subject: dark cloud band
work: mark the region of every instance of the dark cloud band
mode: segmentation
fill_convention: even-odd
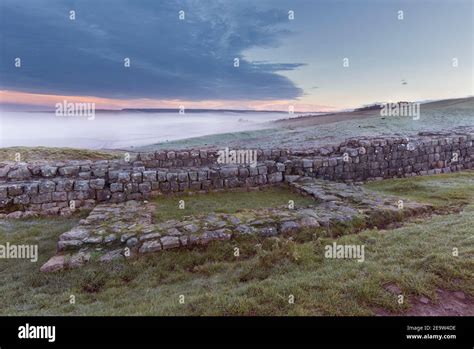
[[[6,0],[1,3],[0,39],[2,46],[0,52],[0,88],[27,92],[84,95],[117,98],[144,98],[197,100],[208,99],[253,99],[258,100],[291,99],[301,96],[303,92],[291,81],[277,72],[299,68],[300,64],[274,64],[266,62],[248,62],[242,56],[245,50],[255,47],[268,47],[278,45],[279,38],[290,33],[284,28],[288,18],[284,10],[258,8],[250,2],[135,1],[48,1],[48,7],[37,1],[14,1]],[[21,57],[22,68],[14,68],[14,57]],[[179,10],[185,10],[186,19],[180,22],[178,15]],[[69,10],[76,11],[76,18],[73,22],[69,18]],[[123,67],[125,57],[130,58],[130,68]],[[234,67],[234,60],[237,56],[240,60],[240,67]]]

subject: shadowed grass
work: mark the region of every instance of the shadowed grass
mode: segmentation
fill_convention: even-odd
[[[235,213],[243,209],[254,209],[287,206],[290,200],[293,200],[295,208],[316,204],[314,200],[309,197],[304,197],[289,190],[285,187],[270,187],[255,191],[216,192],[204,194],[165,196],[153,200],[157,206],[157,211],[155,217],[158,220],[180,219],[185,216],[213,213]],[[184,209],[178,209],[180,200],[184,200]]]

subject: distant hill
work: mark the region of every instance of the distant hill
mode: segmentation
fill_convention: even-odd
[[[464,98],[449,99],[434,101],[425,102],[421,102],[421,106],[425,109],[437,109],[452,108],[454,107],[458,109],[460,108],[465,109],[465,108],[470,109],[474,109],[474,97],[468,97]],[[354,109],[354,112],[377,111],[383,108],[383,103],[377,103],[373,104]],[[408,103],[410,102],[404,101],[399,101],[400,104]]]
[[[298,127],[305,127],[341,121],[347,120],[362,119],[373,117],[380,117],[380,109],[376,103],[374,105],[362,107],[353,111],[332,113],[323,115],[313,115],[309,114],[293,118],[281,119],[271,122],[279,126]],[[421,110],[447,109],[454,108],[459,109],[472,110],[474,116],[474,97],[467,97],[465,98],[460,98],[426,102],[421,104]]]
[[[430,108],[431,109],[443,109],[447,108],[468,109],[473,109],[474,111],[474,97],[465,97],[467,98],[463,98],[449,99],[436,101],[424,103],[420,106],[424,109]]]

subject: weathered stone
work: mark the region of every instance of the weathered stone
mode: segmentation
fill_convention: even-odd
[[[241,222],[241,220],[240,219],[236,217],[231,215],[232,216],[228,217],[229,220],[231,224],[236,225],[240,224]]]
[[[58,167],[46,165],[41,167],[41,175],[44,177],[55,177],[58,170]]]
[[[157,180],[157,172],[155,171],[144,171],[143,174],[143,181],[147,181],[152,182]]]
[[[140,241],[143,241],[157,239],[161,237],[161,234],[157,232],[152,232],[154,233],[143,234],[145,235],[140,236]]]
[[[139,191],[142,193],[147,193],[151,192],[152,188],[151,183],[148,182],[144,182],[139,184]]]
[[[0,166],[0,178],[3,177],[7,177],[7,175],[11,168],[9,165],[4,165]]]
[[[11,196],[15,196],[23,194],[23,186],[20,184],[13,184],[8,186],[8,195]]]
[[[118,175],[118,182],[121,183],[126,183],[130,181],[130,174],[127,172],[119,172]]]
[[[91,171],[87,171],[83,172],[80,172],[78,175],[79,179],[84,180],[89,180],[91,177]]]
[[[181,246],[187,246],[189,242],[189,240],[188,236],[180,236],[179,238]]]
[[[74,185],[74,190],[79,191],[85,191],[89,190],[89,181],[87,180],[75,180]]]
[[[60,192],[67,191],[71,191],[73,190],[74,180],[70,179],[60,179],[62,180],[58,180],[56,184],[56,188],[55,190]]]
[[[300,227],[296,222],[292,221],[285,221],[287,222],[283,222],[281,226],[281,233],[286,234],[291,233],[297,233]]]
[[[158,171],[157,176],[159,182],[165,182],[167,180],[166,175],[167,175],[166,172],[160,171]]]
[[[139,159],[143,161],[147,161],[154,160],[155,158],[155,153],[150,152],[148,153],[140,153],[139,155]]]
[[[232,237],[231,236],[230,232],[226,229],[218,229],[220,230],[210,231],[206,231],[202,234],[201,235],[199,241],[200,244],[207,244],[211,241],[216,240],[228,240]]]
[[[132,247],[138,244],[138,239],[135,237],[133,237],[131,238],[126,241],[126,245],[129,247]]]
[[[105,180],[103,179],[92,179],[89,181],[89,185],[91,189],[103,189],[105,185]]]
[[[185,182],[189,181],[188,173],[186,172],[182,172],[178,173],[178,181],[181,182]]]
[[[60,240],[58,243],[58,251],[61,251],[78,249],[83,245],[83,241],[79,240]]]
[[[49,259],[40,269],[41,272],[45,272],[45,273],[58,271],[64,269],[65,263],[65,257],[62,255],[56,255]]]
[[[32,196],[31,199],[31,203],[34,204],[40,204],[44,203],[49,202],[52,200],[52,195],[49,191],[49,193],[45,193]]]
[[[10,213],[6,215],[6,218],[9,219],[17,219],[22,218],[24,214],[23,211],[16,211],[11,213]]]
[[[87,230],[80,227],[76,227],[60,235],[59,239],[62,240],[82,240],[86,238],[90,235],[88,231]]]
[[[280,182],[284,179],[283,178],[282,172],[276,172],[267,175],[268,181],[268,183],[275,183]]]
[[[318,220],[312,217],[304,217],[300,222],[301,227],[304,228],[316,228],[320,226],[320,225],[318,222]]]
[[[115,249],[117,250],[110,251],[100,257],[99,261],[103,263],[107,263],[112,261],[114,260],[123,259],[124,257],[122,253],[124,251],[121,249]]]
[[[114,234],[111,234],[107,235],[104,239],[104,243],[108,244],[111,243],[115,242],[117,239],[116,235]]]
[[[159,251],[163,249],[159,240],[148,240],[150,241],[145,241],[142,245],[139,250],[139,253],[149,253]]]
[[[278,233],[278,231],[276,227],[272,227],[264,226],[266,227],[259,228],[258,233],[261,236],[265,237],[269,237],[276,236]]]
[[[191,171],[188,173],[190,181],[197,181],[198,179],[198,172],[192,171]]]
[[[121,183],[111,183],[110,186],[110,190],[113,194],[115,192],[119,192],[123,191],[123,184]]]
[[[111,202],[121,202],[125,201],[125,197],[124,193],[118,192],[114,192],[116,193],[113,193],[111,198]]]
[[[177,173],[173,173],[171,172],[166,174],[166,178],[168,182],[176,182],[178,179],[178,175]]]
[[[73,269],[74,268],[78,268],[89,262],[89,261],[91,257],[90,253],[84,252],[79,252],[73,255],[72,255],[70,259],[67,264],[68,267]]]
[[[109,170],[108,173],[108,179],[109,181],[113,181],[118,180],[118,176],[120,172],[121,171],[115,170]]]
[[[332,151],[326,148],[320,148],[319,151],[320,154],[324,156],[326,156],[332,153]]]
[[[67,201],[67,192],[53,192],[52,195],[52,200],[55,201]]]
[[[39,184],[39,193],[41,194],[46,193],[50,193],[55,191],[56,183],[52,181],[41,181]]]
[[[238,233],[243,234],[250,234],[254,233],[254,228],[251,227],[247,225],[238,225],[235,229]]]
[[[168,249],[175,248],[180,246],[180,241],[178,237],[172,236],[166,236],[161,238],[161,244],[162,242],[163,249]]]
[[[23,218],[31,218],[38,217],[38,214],[36,212],[32,211],[24,211],[22,217]]]
[[[108,168],[105,166],[100,166],[98,167],[93,169],[92,172],[93,176],[96,177],[105,177],[108,171]]]
[[[297,175],[285,175],[284,178],[286,182],[291,183],[299,179],[301,177]]]
[[[31,177],[31,173],[28,168],[27,166],[19,166],[18,168],[11,170],[8,173],[8,177],[9,179],[18,180],[22,180],[27,179]]]
[[[72,177],[77,176],[80,170],[80,167],[78,166],[65,166],[59,168],[59,174],[62,176],[70,176]]]
[[[97,201],[101,202],[104,201],[108,201],[111,197],[111,192],[108,190],[97,190],[96,193],[96,197]]]
[[[142,173],[140,172],[135,172],[131,174],[131,178],[132,182],[139,183],[143,182],[142,181]]]
[[[89,244],[98,244],[102,243],[103,239],[103,237],[99,236],[92,236],[94,237],[89,237],[84,239],[84,243]]]
[[[167,230],[167,235],[174,236],[179,236],[183,234],[179,231],[179,230],[174,227]]]
[[[183,225],[183,229],[188,233],[196,233],[199,229],[200,228],[196,225],[194,224],[189,224],[184,226]]]
[[[227,178],[231,177],[238,176],[239,172],[239,171],[238,167],[222,167],[220,171],[220,176],[223,178]]]

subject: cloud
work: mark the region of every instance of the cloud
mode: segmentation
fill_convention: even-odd
[[[12,1],[3,0],[0,6],[0,87],[4,89],[38,93],[85,95],[112,98],[146,98],[200,100],[206,99],[267,100],[296,99],[304,92],[287,78],[277,72],[297,69],[302,64],[292,63],[251,62],[245,59],[244,52],[253,47],[276,47],[282,37],[291,34],[285,27],[288,21],[286,10],[266,8],[249,1],[142,1],[105,0],[101,1],[83,0],[76,2],[49,0],[47,8],[33,0]],[[23,67],[15,68],[13,64],[16,57],[21,57]],[[76,10],[76,21],[69,20],[69,10]],[[177,18],[180,10],[185,11],[186,20],[181,21]],[[130,58],[131,68],[124,68],[124,58]],[[240,58],[240,67],[234,68],[234,58]]]

